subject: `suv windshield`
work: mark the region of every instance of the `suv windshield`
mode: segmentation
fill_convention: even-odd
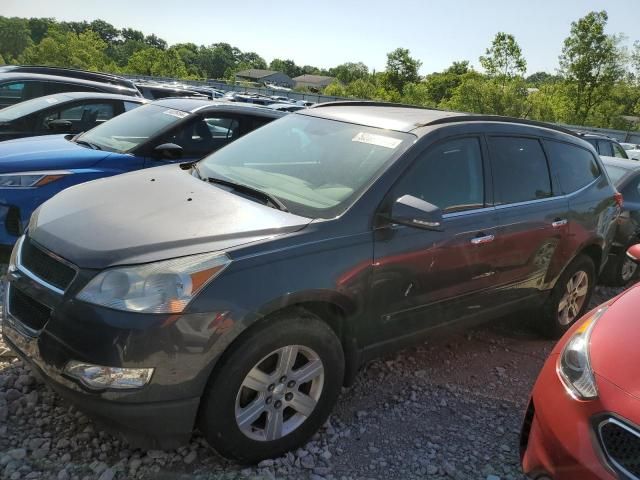
[[[86,142],[96,146],[103,150],[112,151],[122,153],[129,152],[167,128],[182,121],[190,113],[154,105],[145,105],[122,114],[96,127],[81,135],[77,140]]]
[[[63,95],[52,95],[48,96],[40,97],[18,103],[14,105],[6,107],[0,110],[0,121],[5,122],[14,120],[55,105],[70,98]]]
[[[366,188],[387,165],[416,140],[414,135],[297,114],[292,114],[259,129],[203,159],[198,166],[201,176],[226,179],[258,189],[280,199],[292,213],[309,217],[331,218],[341,213],[357,195]]]

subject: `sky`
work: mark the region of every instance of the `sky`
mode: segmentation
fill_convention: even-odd
[[[219,42],[226,42],[245,51],[255,51],[269,62],[274,58],[290,58],[297,64],[329,68],[348,61],[361,61],[372,69],[383,70],[386,62],[386,54],[398,47],[409,48],[412,56],[422,61],[421,74],[442,70],[455,61],[467,59],[478,68],[478,56],[483,55],[497,31],[514,34],[527,61],[529,74],[540,70],[555,72],[563,41],[569,33],[571,22],[594,10],[605,10],[609,13],[608,33],[625,35],[627,46],[640,39],[638,16],[639,0],[406,0],[395,2],[376,0],[325,0],[321,1],[295,0],[261,1],[251,0],[188,0],[179,2],[175,0],[0,0],[0,15],[26,17],[52,17],[58,20],[77,21],[101,18],[119,28],[128,27],[140,30],[147,34],[154,33],[171,44],[185,42],[208,45]]]

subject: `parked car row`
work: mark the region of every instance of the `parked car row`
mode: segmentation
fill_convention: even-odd
[[[615,154],[624,149],[608,137],[580,135],[556,126],[519,119],[438,111],[376,102],[337,102],[306,107],[278,99],[233,93],[218,101],[179,85],[136,84],[137,96],[87,91],[42,96],[0,109],[0,128],[15,139],[0,142],[0,245],[11,248],[2,321],[4,340],[66,398],[88,412],[119,427],[135,445],[169,448],[187,440],[196,426],[219,453],[246,463],[273,457],[302,445],[327,419],[343,385],[351,385],[361,364],[380,354],[453,328],[460,328],[524,309],[537,309],[540,332],[559,341],[534,390],[521,435],[523,469],[534,478],[608,478],[605,472],[636,475],[633,451],[640,435],[635,404],[626,397],[636,394],[631,376],[618,368],[620,360],[634,360],[631,318],[636,289],[585,315],[596,281],[626,284],[637,270],[633,244],[640,242],[640,163]],[[150,101],[139,94],[144,87],[179,90],[185,97]],[[9,71],[0,75],[53,75],[50,67],[28,67],[39,71]],[[99,82],[95,74],[64,71],[73,81]],[[108,84],[129,88],[107,75]]]

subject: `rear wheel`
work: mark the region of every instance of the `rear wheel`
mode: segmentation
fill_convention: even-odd
[[[543,334],[551,338],[559,338],[587,311],[595,283],[595,267],[592,259],[585,255],[580,255],[567,267],[557,282],[544,308],[543,321],[540,326]]]
[[[233,347],[216,370],[202,400],[200,426],[210,444],[224,456],[243,462],[255,462],[280,455],[305,443],[326,420],[334,405],[341,388],[344,372],[344,358],[340,342],[329,326],[305,310],[297,310],[293,313],[273,317],[246,334]]]
[[[626,248],[638,242],[631,242],[624,250],[614,257],[611,257],[608,262],[602,275],[601,280],[603,284],[611,286],[621,286],[625,285],[635,277],[638,271],[638,265],[626,255]]]

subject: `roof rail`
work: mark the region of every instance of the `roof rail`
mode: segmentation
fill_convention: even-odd
[[[317,103],[308,108],[317,108],[337,106],[376,106],[395,107],[415,109],[429,110],[433,110],[442,111],[441,109],[433,108],[429,108],[418,106],[400,103],[384,102],[380,101],[346,100],[342,100],[338,101],[333,101],[329,102]]]
[[[510,123],[516,123],[550,129],[577,137],[581,136],[574,131],[549,123],[514,117],[494,115],[472,114],[463,114],[438,118],[420,126],[427,126],[450,123],[463,122],[484,121]]]
[[[106,82],[121,86],[125,86],[129,88],[135,88],[132,81],[123,77],[114,74],[88,71],[79,69],[41,65],[17,65],[15,66],[2,66],[2,69],[7,72],[28,73],[41,74],[56,75],[93,81]]]

